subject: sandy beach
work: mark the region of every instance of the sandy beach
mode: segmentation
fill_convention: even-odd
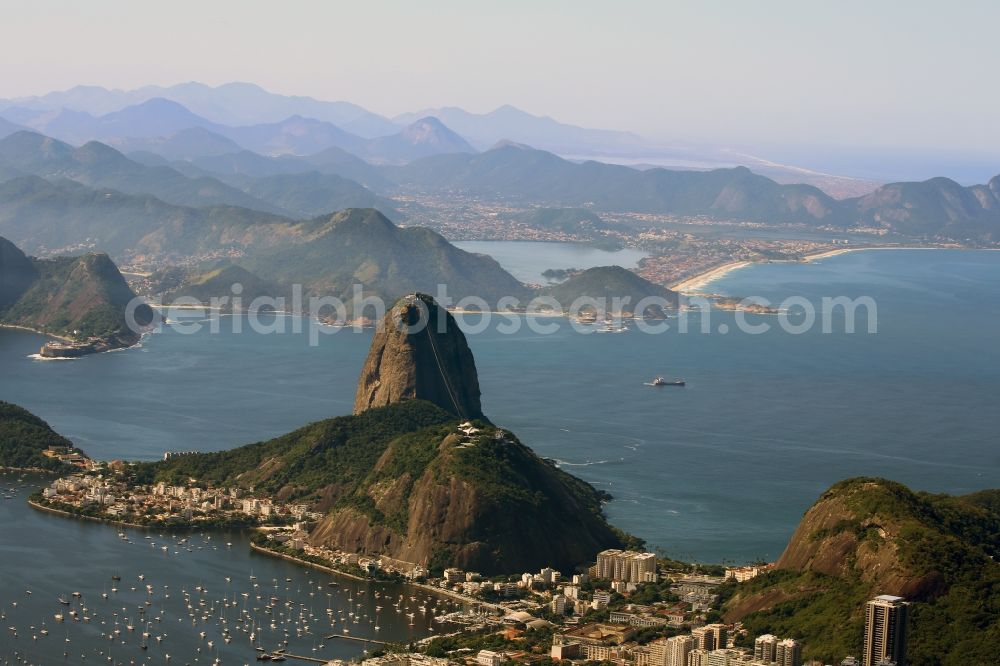
[[[764,262],[738,261],[724,264],[688,278],[671,286],[672,290],[686,294],[698,293],[711,282],[720,278],[735,270],[757,263],[766,263]],[[803,256],[801,260],[791,263],[808,263],[853,252],[877,250],[926,250],[949,249],[962,249],[958,247],[944,246],[931,247],[925,246],[875,246],[871,247],[860,247],[836,248]]]
[[[692,293],[696,293],[709,283],[724,276],[733,271],[750,265],[755,262],[745,261],[738,261],[721,265],[672,285],[669,289],[686,294]]]
[[[863,249],[872,249],[870,248],[838,248],[804,256],[801,261],[804,263],[808,263],[822,259],[841,255],[850,252]]]

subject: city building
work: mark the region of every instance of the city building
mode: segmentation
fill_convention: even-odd
[[[725,569],[725,580],[734,580],[737,582],[745,582],[755,577],[772,569],[774,563],[762,565],[750,565],[739,567],[730,567]]]
[[[776,644],[775,662],[780,666],[801,666],[801,645],[793,639],[787,638]]]
[[[553,596],[550,606],[552,613],[558,616],[566,615],[567,597],[558,593],[557,595]]]
[[[779,639],[773,635],[769,634],[765,634],[756,638],[754,644],[754,656],[755,660],[765,663],[771,663],[776,661],[777,647]]]
[[[720,624],[710,624],[692,630],[691,635],[694,641],[694,647],[707,651],[726,648],[728,639],[726,625]]]
[[[599,610],[607,607],[610,602],[611,596],[609,592],[605,590],[595,590],[593,594],[591,606],[594,610]]]
[[[866,618],[862,660],[862,666],[875,666],[887,660],[893,662],[898,666],[906,666],[906,647],[909,604],[901,597],[889,595],[880,595],[866,603]]]
[[[443,575],[444,579],[448,584],[452,584],[461,582],[465,582],[465,573],[459,569],[455,568],[449,568],[444,570]]]
[[[661,638],[650,643],[650,666],[687,666],[689,655],[694,648],[694,639],[690,636],[674,636],[669,638]]]
[[[687,666],[709,666],[709,661],[710,651],[702,648],[694,648],[689,652]]]
[[[502,652],[493,651],[484,649],[479,651],[477,655],[476,661],[479,666],[499,666],[506,661],[506,655]]]
[[[609,549],[598,554],[595,570],[596,578],[634,583],[651,582],[656,582],[656,559],[654,553],[633,551],[624,551],[616,549]]]

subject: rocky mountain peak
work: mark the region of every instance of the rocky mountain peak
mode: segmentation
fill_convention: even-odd
[[[403,297],[389,310],[374,337],[360,377],[354,408],[355,415],[369,409],[416,399],[426,400],[459,417],[483,419],[475,360],[464,336],[453,317],[429,296],[417,293]]]

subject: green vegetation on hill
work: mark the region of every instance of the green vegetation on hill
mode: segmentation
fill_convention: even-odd
[[[389,217],[399,216],[395,202],[377,195],[355,181],[337,175],[309,172],[274,175],[255,179],[247,183],[242,189],[252,196],[276,205],[293,217],[304,218],[327,214],[347,208],[376,208]]]
[[[150,276],[150,283],[164,304],[172,303],[181,298],[192,298],[203,304],[210,305],[213,299],[219,299],[223,311],[231,311],[233,307],[235,285],[240,285],[239,296],[242,311],[248,309],[256,298],[275,298],[284,297],[290,308],[291,289],[286,286],[262,279],[238,265],[224,261],[213,266],[202,269],[189,269],[174,267],[158,271]]]
[[[19,406],[0,400],[0,467],[27,468],[36,468],[56,471],[67,468],[65,464],[56,459],[48,457],[42,454],[49,446],[72,448],[72,443],[52,430],[46,422]]]
[[[453,154],[429,157],[386,172],[400,183],[433,191],[462,191],[479,196],[493,196],[561,206],[591,206],[597,210],[702,215],[733,219],[766,219],[772,222],[815,222],[831,215],[837,203],[817,188],[806,185],[782,185],[741,167],[708,171],[677,171],[658,168],[642,171],[628,167],[590,161],[578,164],[544,151],[507,145],[477,155]]]
[[[832,661],[861,651],[864,601],[878,594],[898,594],[913,602],[908,652],[910,664],[985,664],[994,661],[994,648],[1000,632],[1000,528],[1000,489],[957,497],[914,492],[899,484],[882,479],[856,478],[833,485],[807,513],[777,565],[777,570],[740,585],[731,585],[725,613],[728,620],[742,619],[750,637],[764,633],[795,637],[805,642],[805,656]]]
[[[386,174],[404,186],[442,193],[459,191],[467,194],[555,206],[587,206],[598,211],[628,211],[688,216],[839,227],[874,227],[907,236],[951,239],[971,243],[1000,241],[1000,175],[987,184],[964,187],[950,179],[936,178],[924,182],[888,184],[863,197],[836,200],[812,185],[780,184],[743,167],[705,171],[686,171],[657,168],[642,170],[591,161],[577,164],[550,153],[521,146],[504,145],[476,155],[457,154],[437,155],[385,170]]]
[[[63,257],[32,261],[38,276],[11,305],[0,310],[0,322],[26,327],[61,336],[84,340],[90,338],[117,339],[123,342],[132,342],[139,336],[127,326],[125,315],[126,306],[135,296],[113,262],[104,254],[88,254],[80,257]],[[147,306],[141,306],[136,312],[136,322],[141,325],[150,322],[151,312]]]
[[[477,421],[480,432],[470,437],[459,434],[457,418],[421,399],[408,401],[315,423],[273,440],[216,453],[199,454],[135,465],[137,481],[184,484],[192,479],[213,485],[250,487],[281,498],[305,501],[326,514],[309,539],[353,552],[387,555],[413,562],[425,562],[436,568],[459,565],[486,572],[519,571],[548,563],[570,569],[590,559],[599,549],[622,545],[621,535],[606,524],[600,503],[609,497],[538,457],[507,432]]]
[[[679,299],[677,293],[653,283],[630,271],[619,266],[605,266],[591,268],[572,275],[562,283],[546,288],[543,292],[553,297],[566,309],[575,301],[582,298],[603,299],[609,312],[634,312],[634,308],[644,299],[649,298],[661,299],[676,309]],[[620,299],[621,308],[614,308],[614,299]],[[655,307],[653,314],[662,314],[662,308]]]
[[[100,249],[116,257],[143,254],[161,258],[184,257],[226,249],[242,250],[249,247],[273,245],[291,239],[295,234],[295,223],[288,219],[244,208],[221,206],[205,208],[191,208],[169,204],[150,195],[132,195],[110,190],[92,189],[70,181],[50,182],[36,176],[28,176],[0,183],[0,233],[31,253],[41,253],[100,240]]]
[[[307,241],[267,251],[262,251],[242,262],[249,270],[265,278],[287,284],[302,283],[312,292],[340,297],[346,302],[351,301],[353,285],[363,284],[365,295],[378,295],[390,302],[415,290],[435,294],[439,284],[447,284],[449,295],[457,300],[466,296],[478,296],[492,304],[504,296],[525,297],[528,290],[490,257],[466,252],[455,247],[434,231],[420,227],[398,228],[378,211],[371,209],[350,209],[300,224]]]
[[[392,440],[405,435],[454,421],[454,417],[427,402],[412,401],[366,412],[356,416],[345,416],[314,423],[272,440],[218,452],[189,455],[160,462],[142,463],[136,467],[141,478],[184,484],[189,478],[221,486],[255,487],[266,492],[286,496],[321,498],[317,493],[323,489],[359,481],[366,475]]]
[[[195,207],[217,205],[241,206],[273,213],[280,212],[277,208],[212,178],[189,178],[166,166],[146,166],[131,160],[109,146],[93,141],[77,148],[51,138],[31,132],[19,132],[0,140],[0,165],[47,178],[65,178],[90,187],[116,190],[124,193],[150,195],[176,205]]]

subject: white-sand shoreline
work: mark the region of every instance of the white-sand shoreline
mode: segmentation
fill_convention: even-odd
[[[770,262],[744,261],[731,262],[719,265],[669,286],[672,290],[685,294],[696,294],[710,283],[723,277],[733,271],[753,265]],[[849,253],[865,251],[880,250],[943,250],[941,249],[1000,251],[1000,248],[967,248],[950,246],[874,246],[835,248],[803,256],[799,261],[773,263],[808,263]]]
[[[717,266],[704,272],[697,274],[671,286],[671,290],[686,294],[691,293],[696,293],[708,284],[722,277],[735,270],[751,265],[757,262],[745,261],[736,261]]]

